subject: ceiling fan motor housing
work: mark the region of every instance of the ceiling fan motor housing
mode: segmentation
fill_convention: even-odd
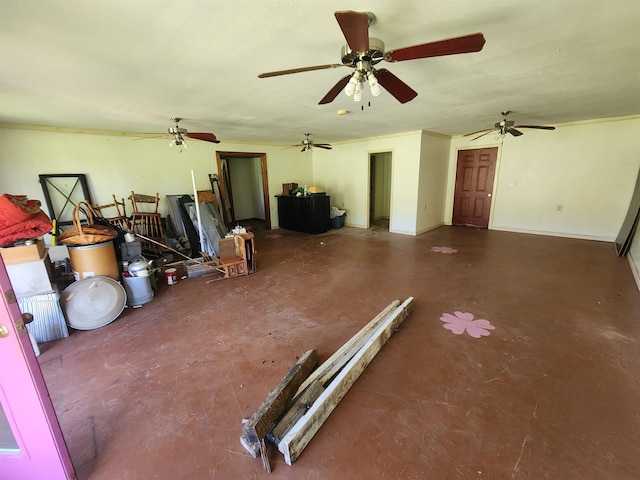
[[[371,65],[375,65],[384,59],[385,46],[383,41],[374,37],[369,37],[369,50],[366,52],[355,52],[350,49],[348,45],[343,45],[341,49],[341,57],[343,65],[347,66],[356,67],[359,61],[363,60],[368,61]]]

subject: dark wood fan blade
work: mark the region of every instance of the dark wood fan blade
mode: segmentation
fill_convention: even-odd
[[[203,132],[189,132],[185,134],[189,138],[191,138],[209,142],[214,143],[220,143],[220,142],[213,133]]]
[[[491,129],[471,139],[471,141],[473,141],[482,137],[492,132],[496,131],[496,129]],[[478,133],[480,132],[475,132]]]
[[[486,40],[481,32],[469,35],[458,37],[392,50],[385,53],[384,58],[386,61],[393,62],[448,55],[476,52],[482,50]]]
[[[338,22],[349,47],[352,51],[365,53],[369,50],[368,17],[366,13],[362,12],[348,11],[336,11],[334,14]]]
[[[276,71],[263,73],[258,75],[259,78],[264,78],[276,76],[285,75],[304,72],[311,71],[341,67],[345,66],[341,64],[327,64],[325,65],[321,65],[305,67],[298,68],[285,70]]]
[[[313,144],[313,147],[316,147],[329,150],[332,149],[332,146],[327,144]]]
[[[481,130],[465,134],[462,136],[468,136],[475,135],[481,133],[488,133],[496,129],[484,129],[482,130]]]
[[[344,88],[350,80],[351,75],[347,75],[338,81],[330,91],[320,100],[319,105],[331,103]]]
[[[410,87],[396,76],[386,69],[381,69],[376,71],[375,75],[379,84],[383,87],[401,103],[406,103],[416,97],[417,93]]]
[[[555,130],[555,127],[551,126],[546,126],[526,125],[516,125],[518,126],[514,126],[514,128],[525,128],[536,129],[551,130]]]
[[[513,127],[507,129],[507,132],[514,136],[521,136],[523,133]]]

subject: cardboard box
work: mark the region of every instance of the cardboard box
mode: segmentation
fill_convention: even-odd
[[[53,290],[51,280],[53,272],[52,265],[47,254],[45,258],[32,262],[21,263],[5,266],[15,295],[19,298],[52,292]]]
[[[213,192],[209,190],[198,190],[197,193],[198,201],[201,202],[214,202],[215,198]]]
[[[0,248],[0,255],[6,265],[12,265],[22,263],[31,262],[43,259],[47,252],[43,239],[38,239],[33,245],[13,246],[12,247]]]
[[[284,183],[282,184],[283,190],[282,195],[290,195],[291,191],[299,187],[297,183]]]

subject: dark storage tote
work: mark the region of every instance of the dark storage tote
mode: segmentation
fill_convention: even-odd
[[[346,212],[343,215],[337,216],[332,219],[331,218],[332,224],[332,229],[338,229],[343,227],[345,223],[346,216]]]

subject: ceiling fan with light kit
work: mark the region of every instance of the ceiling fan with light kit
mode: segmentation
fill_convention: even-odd
[[[508,132],[511,135],[517,137],[523,135],[523,132],[517,129],[531,129],[554,130],[556,128],[552,126],[530,125],[515,125],[515,121],[507,120],[507,116],[512,113],[510,110],[500,112],[503,118],[500,122],[494,124],[493,128],[481,130],[465,134],[464,136],[478,135],[470,140],[472,141],[478,139],[492,132],[497,132],[498,137],[504,138]]]
[[[365,82],[368,83],[371,95],[376,96],[380,95],[382,87],[403,104],[415,98],[418,93],[385,68],[379,69],[374,67],[382,61],[395,62],[441,56],[475,52],[482,50],[486,40],[481,32],[387,51],[382,40],[369,36],[369,26],[377,19],[372,12],[336,11],[334,14],[347,43],[341,50],[341,64],[328,64],[262,73],[257,77],[264,78],[317,70],[347,67],[354,69],[352,73],[340,79],[334,86],[320,101],[319,105],[331,103],[342,90],[357,102],[361,101]]]
[[[179,122],[183,119],[179,117],[171,117],[171,119],[176,125],[168,128],[168,134],[173,137],[170,143],[170,147],[176,146],[180,146],[187,148],[185,137],[212,143],[221,143],[212,132],[190,132],[179,126]]]
[[[301,152],[310,151],[315,147],[328,150],[332,150],[332,145],[324,143],[316,143],[309,138],[312,133],[304,133],[305,137],[303,141],[299,144],[292,145],[292,147],[302,147]]]

